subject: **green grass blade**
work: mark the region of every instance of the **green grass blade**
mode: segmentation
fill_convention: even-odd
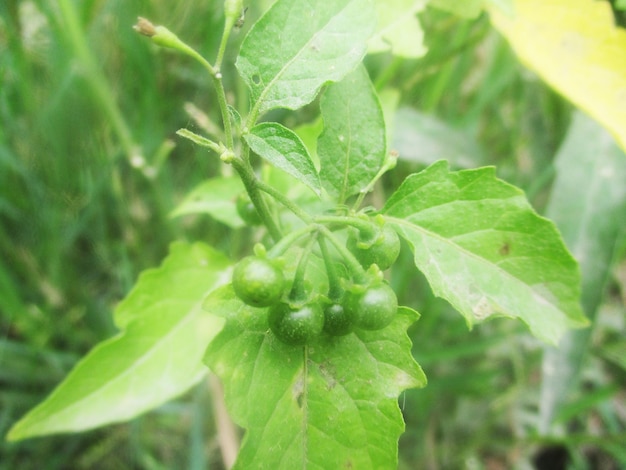
[[[557,177],[546,214],[555,221],[563,234],[564,240],[580,264],[582,276],[582,305],[586,314],[592,319],[602,298],[610,267],[615,245],[620,232],[626,224],[626,158],[609,134],[594,121],[579,112],[575,117],[569,133],[557,156]],[[576,382],[581,365],[585,357],[590,329],[568,333],[558,347],[547,349],[544,356],[539,429],[543,433],[548,432],[554,418],[567,399]]]

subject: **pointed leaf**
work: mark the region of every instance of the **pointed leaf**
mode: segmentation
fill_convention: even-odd
[[[232,228],[241,228],[244,224],[237,212],[235,201],[237,196],[244,191],[244,187],[239,177],[217,177],[203,182],[191,191],[179,205],[171,212],[170,217],[176,217],[184,215],[204,213]]]
[[[398,394],[407,388],[425,385],[425,376],[411,356],[411,344],[405,329],[418,318],[416,312],[400,307],[397,319],[386,329],[373,332],[360,332],[337,338],[323,337],[313,345],[304,348],[284,345],[268,332],[266,312],[245,306],[235,299],[231,289],[227,287],[212,295],[209,304],[212,311],[220,311],[228,318],[225,328],[206,352],[207,363],[223,380],[227,405],[234,420],[248,430],[234,469],[263,468],[278,470],[332,468],[376,469],[397,467],[397,441],[404,427],[397,401]]]
[[[223,326],[223,319],[209,314],[201,308],[202,299],[218,286],[228,281],[230,276],[229,261],[222,255],[206,245],[175,243],[161,267],[144,272],[135,287],[116,310],[116,321],[126,329],[116,336],[99,344],[77,364],[67,377],[46,400],[32,410],[12,427],[8,435],[9,440],[62,432],[75,432],[130,419],[184,392],[201,378],[207,371],[201,360],[207,345]]]
[[[499,12],[497,8],[490,8],[491,17],[495,27],[506,37],[522,61],[535,71],[549,84],[579,107],[596,119],[614,135],[622,148],[626,150],[626,30],[616,26],[610,3],[606,1],[586,0],[515,0],[515,14],[510,16]]]
[[[580,281],[576,263],[567,250],[553,224],[535,213],[520,190],[496,178],[494,169],[490,167],[449,173],[447,162],[441,160],[420,173],[409,176],[387,202],[383,210],[389,222],[411,246],[417,267],[426,275],[435,294],[446,299],[463,314],[469,325],[493,315],[502,315],[519,318],[527,324],[534,335],[546,341],[555,343],[567,328],[588,325],[578,302]]]
[[[423,10],[427,2],[423,0],[376,0],[376,8],[378,20],[376,33],[370,40],[368,47],[368,53],[382,52],[390,50],[394,55],[407,58],[419,58],[425,54],[427,50],[423,43],[424,34],[416,14]]]
[[[320,173],[325,189],[342,202],[351,195],[359,193],[377,174],[385,159],[386,143],[385,126],[381,107],[365,67],[361,65],[353,72],[340,82],[330,85],[324,93],[320,104],[322,117],[324,121],[324,129],[318,140],[317,150],[321,168]]]
[[[298,136],[291,130],[277,123],[268,122],[259,124],[251,129],[249,134],[244,135],[245,140],[253,151],[269,162],[293,176],[319,194],[321,190],[319,177],[307,149]]]
[[[252,28],[244,40],[236,65],[243,78],[251,89],[254,108],[262,112],[278,107],[297,109],[312,101],[323,83],[340,80],[360,62],[366,52],[366,42],[373,32],[376,19],[371,0],[317,0],[313,2],[306,0],[278,0],[270,9]]]

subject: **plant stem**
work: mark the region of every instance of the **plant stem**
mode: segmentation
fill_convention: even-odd
[[[258,212],[264,224],[268,229],[270,235],[275,241],[279,241],[282,237],[282,233],[271,214],[268,207],[259,190],[259,185],[262,184],[257,178],[251,166],[238,158],[233,158],[230,162],[238,173],[251,200]]]
[[[321,216],[317,216],[313,218],[314,222],[324,224],[337,224],[345,226],[351,226],[356,228],[360,231],[366,233],[374,232],[372,222],[355,217],[341,216],[332,216],[325,215]]]
[[[176,134],[189,140],[200,146],[202,146],[211,149],[219,155],[225,150],[218,144],[206,138],[184,128],[177,130]]]
[[[218,52],[215,63],[215,68],[219,71],[221,68],[221,66],[225,52],[229,37],[233,27],[236,20],[235,18],[229,17],[227,16],[225,19],[224,29],[219,47]]]
[[[304,227],[298,230],[291,232],[285,236],[275,245],[268,251],[268,257],[273,258],[277,257],[281,255],[292,245],[300,238],[313,231],[319,229],[315,224],[311,224]]]
[[[359,208],[362,202],[365,197],[374,187],[376,183],[382,176],[385,173],[396,166],[398,157],[397,152],[391,152],[387,154],[382,166],[366,187],[362,189],[357,198],[352,208],[355,212]]]
[[[304,280],[305,276],[306,268],[313,243],[317,240],[318,232],[313,233],[306,246],[302,252],[294,275],[294,279],[289,298],[296,301],[302,300],[306,299],[306,292]]]
[[[291,211],[298,217],[305,222],[309,224],[313,222],[312,217],[298,206],[291,201],[284,195],[273,187],[261,181],[257,181],[257,185],[260,190],[268,194],[280,203]]]
[[[345,261],[356,282],[359,283],[366,283],[367,279],[366,271],[364,269],[354,256],[337,238],[328,228],[323,225],[318,225],[318,231],[331,242],[340,255]]]
[[[208,72],[213,82],[216,93],[223,124],[226,141],[226,145],[229,150],[233,150],[234,146],[232,130],[225,92],[222,80],[222,75],[218,68],[213,66],[202,56],[193,49],[192,48],[188,48],[187,54],[198,61]]]
[[[232,128],[230,120],[225,92],[223,85],[221,72],[218,72],[213,78],[213,82],[215,87],[223,123],[227,147],[232,151],[234,147]]]
[[[185,43],[176,35],[163,26],[154,26],[150,21],[140,17],[137,24],[134,28],[140,33],[150,37],[153,42],[161,46],[174,49],[192,58],[202,65],[207,71],[211,78],[216,91],[219,106],[222,118],[227,148],[232,151],[233,149],[233,140],[232,131],[225,92],[222,81],[222,75],[218,66],[213,66],[200,54],[194,49]],[[222,39],[224,48],[228,37],[227,33]]]
[[[325,265],[328,278],[329,288],[329,298],[334,301],[340,298],[342,290],[341,287],[340,278],[335,267],[335,263],[332,262],[325,238],[321,237],[318,240],[318,244],[320,248]]]

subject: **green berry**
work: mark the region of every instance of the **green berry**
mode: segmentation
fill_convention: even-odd
[[[256,256],[248,256],[240,261],[235,268],[233,272],[232,283],[236,295],[244,302],[249,305],[256,307],[266,307],[274,304],[278,302],[282,296],[285,288],[284,278],[281,270],[276,267],[270,260]]]
[[[377,264],[381,270],[385,270],[392,266],[398,257],[400,250],[400,241],[396,231],[388,225],[384,225],[377,233],[376,239],[364,240],[359,236],[352,236],[348,238],[347,247],[354,255],[364,268],[368,269],[370,265]]]
[[[363,289],[347,293],[344,308],[354,320],[355,326],[367,330],[379,330],[389,325],[393,320],[397,312],[398,304],[396,295],[392,288],[385,282],[380,281],[372,284]]]
[[[332,336],[343,336],[351,332],[353,328],[353,320],[348,312],[341,303],[334,303],[327,305],[324,309],[324,331]]]
[[[281,341],[290,345],[304,345],[320,335],[324,326],[324,314],[319,302],[315,301],[299,306],[293,306],[286,302],[281,302],[271,307],[269,312],[268,319],[270,328],[276,337]]]
[[[236,206],[237,212],[240,217],[246,224],[251,225],[258,225],[262,223],[261,218],[256,208],[246,192],[244,192],[239,194],[236,201]]]

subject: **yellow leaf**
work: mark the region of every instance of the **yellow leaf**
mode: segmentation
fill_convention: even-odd
[[[508,17],[495,8],[489,9],[493,24],[508,40],[522,61],[537,73],[551,86],[601,123],[615,136],[622,148],[626,149],[626,30],[615,26],[611,9],[608,1],[589,0],[515,0],[515,15]]]

